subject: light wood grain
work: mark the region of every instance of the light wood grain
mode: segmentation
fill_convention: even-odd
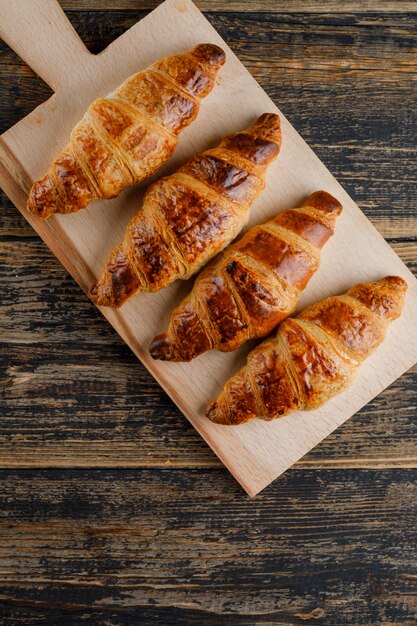
[[[3,0],[0,4],[0,35],[29,66],[44,80],[53,88],[65,92],[67,87],[71,87],[74,94],[79,64],[87,62],[88,52],[62,11],[58,3],[42,0],[30,0],[30,11],[26,0]],[[38,27],[42,28],[40,33]]]
[[[295,205],[313,190],[323,187],[337,196],[346,207],[336,235],[325,251],[322,267],[303,297],[301,306],[326,295],[343,290],[357,280],[369,280],[388,273],[398,273],[408,280],[410,288],[404,315],[394,326],[385,344],[364,367],[355,389],[337,398],[322,409],[306,416],[300,414],[269,424],[258,422],[235,429],[226,429],[212,424],[203,417],[205,405],[243,360],[244,350],[235,355],[208,354],[191,364],[161,364],[152,362],[147,353],[148,342],[164,325],[174,302],[185,292],[186,285],[175,285],[159,294],[140,296],[131,301],[119,312],[103,310],[104,314],[159,381],[248,492],[253,495],[298,459],[415,362],[417,353],[417,283],[396,255],[384,242],[352,201],[284,118],[284,145],[281,157],[271,169],[266,190],[252,212],[251,222],[263,221],[284,207]],[[220,43],[227,50],[228,60],[217,88],[207,100],[197,122],[185,132],[176,154],[165,170],[170,170],[192,153],[210,144],[230,130],[244,127],[263,110],[275,110],[274,106],[190,1],[170,0],[118,39],[100,55],[83,57],[77,76],[77,97],[67,98],[73,87],[73,78],[47,102],[2,136],[2,183],[6,191],[22,211],[30,180],[41,175],[54,155],[64,143],[70,129],[93,98],[112,89],[127,76],[160,56],[189,47],[198,41],[207,40]],[[124,225],[137,206],[137,194],[130,190],[118,199],[95,206],[70,217],[61,216],[44,223],[26,214],[30,222],[84,289],[99,272],[109,248],[121,238]],[[8,40],[12,47],[19,38],[19,9],[10,4],[9,9],[15,11],[15,29],[8,30]],[[46,32],[38,21],[35,31],[49,37],[50,46],[60,47],[59,35],[55,41],[49,25]],[[50,84],[56,84],[53,65],[49,64],[42,76]],[[32,62],[30,48],[25,51],[27,62]],[[35,48],[34,63],[39,58]],[[401,349],[406,341],[408,350]]]

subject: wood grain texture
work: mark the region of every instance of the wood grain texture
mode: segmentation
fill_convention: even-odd
[[[265,191],[251,211],[251,224],[269,219],[280,209],[297,205],[314,190],[324,188],[338,198],[345,207],[339,228],[328,247],[320,271],[321,282],[313,280],[299,302],[300,309],[311,301],[342,291],[359,280],[365,282],[385,274],[398,274],[407,280],[409,287],[405,310],[376,356],[372,356],[362,368],[354,388],[337,397],[307,417],[300,413],[269,424],[260,422],[248,424],[237,430],[223,429],[204,418],[204,409],[232,372],[242,364],[244,354],[206,354],[191,364],[168,364],[152,361],[147,350],[150,340],[160,329],[159,323],[183,294],[185,286],[174,285],[160,294],[132,299],[118,312],[102,308],[102,312],[152,373],[248,492],[254,495],[306,453],[413,364],[417,355],[417,332],[412,331],[417,315],[417,281],[366,220],[357,207],[283,117],[284,148],[279,159],[279,170],[271,166]],[[213,123],[202,124],[203,114],[186,132],[172,161],[171,168],[196,151],[236,128],[243,128],[263,111],[274,111],[274,105],[191,2],[168,0],[143,21],[139,22],[98,56],[89,55],[85,49],[79,57],[77,80],[71,72],[81,43],[51,0],[51,20],[47,22],[47,2],[41,3],[31,19],[16,5],[5,0],[3,30],[5,39],[34,66],[49,84],[59,86],[55,96],[2,136],[3,185],[9,196],[80,285],[86,290],[98,274],[110,248],[120,241],[124,221],[138,208],[134,192],[102,204],[101,215],[92,207],[70,217],[55,216],[45,223],[25,213],[25,196],[31,180],[38,178],[61,145],[75,120],[81,116],[88,101],[112,89],[136,69],[140,56],[143,67],[151,62],[150,49],[159,58],[177,49],[187,49],[199,41],[217,42],[226,50],[228,62],[223,69],[221,80],[204,107],[207,120],[216,120],[216,139],[212,133]],[[54,58],[47,49],[46,38],[54,46],[61,46],[62,41],[70,40],[67,72],[56,74],[66,61],[61,52]],[[21,45],[24,34],[32,46]],[[216,112],[221,106],[224,114],[220,119]],[[406,353],[400,346],[405,340],[408,346]],[[39,65],[45,51],[45,68]],[[35,30],[42,41],[33,41]],[[350,261],[348,267],[344,259],[348,254]]]
[[[417,70],[415,51],[417,47],[417,19],[415,15],[390,15],[383,18],[379,15],[354,16],[312,15],[306,20],[302,15],[237,13],[232,15],[209,14],[210,21],[219,30],[272,99],[281,103],[286,115],[368,216],[385,238],[417,236],[417,185],[415,85]],[[1,55],[4,80],[0,84],[0,132],[22,118],[51,95],[50,89],[44,84],[3,44]],[[113,11],[109,20],[107,12],[71,12],[69,16],[75,28],[91,51],[99,52],[146,13]],[[8,231],[15,226],[5,221],[4,226]],[[320,102],[320,123],[316,121]]]
[[[374,473],[363,471],[291,471],[252,502],[245,496],[224,469],[211,469],[210,474],[197,470],[124,471],[122,478],[117,471],[59,471],[3,472],[0,485],[1,502],[0,541],[1,593],[8,624],[148,624],[165,626],[189,624],[220,625],[238,624],[248,626],[318,624],[337,626],[358,625],[414,625],[417,608],[415,515],[416,491],[412,473],[406,470]]]
[[[317,447],[297,467],[250,502],[178,410],[96,310],[4,195],[0,199],[1,330],[0,459],[3,467],[90,466],[93,459],[115,471],[67,470],[20,470],[0,472],[2,501],[0,622],[23,625],[115,624],[149,626],[173,624],[310,625],[415,626],[416,603],[414,517],[415,471],[399,469],[415,466],[415,427],[417,379],[415,367]],[[207,15],[272,98],[281,102],[288,117],[385,237],[403,240],[390,243],[414,272],[417,267],[416,176],[415,71],[396,73],[396,55],[414,64],[417,13],[401,14],[406,2],[309,2],[321,15],[306,13],[306,2],[261,2],[263,14],[250,12],[251,1],[237,3],[246,12],[225,14],[235,2],[218,4],[221,11]],[[96,53],[143,15],[140,0],[66,0],[62,3],[82,40]],[[0,41],[0,133],[52,95],[50,89]],[[305,60],[325,38],[339,53],[340,65],[315,55],[323,70],[304,70]],[[271,50],[279,41],[286,32],[286,55],[294,67],[268,74]],[[365,66],[382,55],[391,68],[384,75],[353,68],[359,46]],[[265,18],[271,26],[270,47],[265,41]],[[65,411],[50,399],[59,392]],[[95,355],[103,349],[107,361],[98,364]],[[345,470],[362,465],[374,471]],[[335,122],[335,101],[342,112]],[[373,12],[358,16],[364,6]],[[360,132],[367,148],[360,147]]]
[[[0,438],[0,463],[2,467],[36,466],[143,467],[149,466],[204,467],[219,466],[219,462],[186,422],[130,351],[117,337],[95,308],[86,300],[62,267],[41,241],[27,239],[23,241],[4,241],[0,247],[2,251],[0,280],[7,284],[3,305],[7,311],[3,323],[3,341],[11,347],[3,355],[4,410]],[[303,467],[415,467],[417,463],[415,447],[415,426],[417,371],[415,367],[330,437],[298,464]],[[417,245],[413,242],[399,242],[393,247],[413,271],[417,271]],[[373,425],[373,437],[368,436],[369,419]],[[97,352],[102,355],[103,362],[97,363]]]
[[[86,63],[89,56],[88,52],[76,32],[69,23],[59,4],[45,0],[31,0],[30,11],[28,4],[21,0],[14,2],[3,0],[0,6],[0,31],[3,40],[12,45],[13,50],[27,61],[30,54],[30,67],[55,90],[69,94],[68,87],[77,80],[77,70],[80,63]],[[61,45],[56,47],[51,45],[51,41],[59,41]],[[42,36],[39,37],[39,25],[43,23]],[[17,25],[16,13],[21,17]]]
[[[101,328],[101,342],[99,337],[101,320],[97,319],[97,329],[92,322],[82,344],[78,333],[72,333],[67,316],[67,328],[61,331],[66,338],[64,344],[48,341],[48,330],[44,341],[11,346],[1,360],[0,365],[4,372],[4,405],[0,429],[0,467],[217,467],[221,464],[178,412],[165,394],[154,386],[150,375],[122,343],[115,345],[111,331]],[[317,448],[299,462],[296,467],[334,468],[345,467],[387,468],[392,467],[417,467],[415,414],[417,410],[417,402],[414,391],[417,383],[417,368],[413,368],[361,411],[341,429],[332,434]],[[65,325],[65,315],[59,304],[56,312]],[[104,363],[99,364],[96,357],[98,351],[102,356]]]
[[[20,385],[13,385],[7,396],[8,418],[1,445],[0,460],[6,465],[57,465],[156,466],[169,462],[175,465],[218,466],[219,462],[187,424],[161,390],[91,306],[69,276],[3,194],[0,229],[2,276],[5,294],[2,341],[22,345],[14,350],[11,364]],[[342,59],[356,58],[358,45],[364,58],[384,55],[394,60],[398,54],[411,62],[414,47],[416,16],[388,15],[344,16],[305,16],[264,14],[219,16],[209,15],[211,21],[238,50],[242,59],[272,97],[283,100],[292,120],[350,193],[355,193],[363,210],[386,238],[415,236],[417,232],[415,193],[416,166],[414,113],[411,106],[413,91],[407,81],[391,79],[392,68],[376,93],[373,79],[363,79],[360,68],[345,73],[341,81],[340,70],[334,63],[321,72],[303,71],[306,51],[312,54],[322,39],[331,38]],[[377,467],[414,464],[413,404],[408,408],[409,397],[417,386],[413,373],[394,386],[382,395],[376,411],[370,405],[301,461],[303,465],[345,464]],[[0,109],[1,130],[6,129],[51,95],[50,89],[3,43],[1,56]],[[72,23],[89,48],[97,53],[145,13],[112,11],[111,20],[107,11],[69,13]],[[285,31],[287,40],[286,56],[299,68],[281,73],[279,83],[268,72],[269,55],[263,25],[266,19],[272,27],[268,38],[272,47]],[[46,391],[35,412],[31,411],[30,377],[26,365],[27,346],[36,342],[32,368],[40,371]],[[345,119],[354,114],[356,127],[361,129],[361,119],[369,120],[361,135],[368,149],[352,144],[351,125],[334,121],[334,99],[346,107]],[[75,392],[78,400],[72,404],[70,421],[57,409],[52,413],[46,404],[58,381],[67,406]],[[93,363],[93,352],[105,344],[120,375],[108,389],[109,367]],[[414,241],[392,242],[396,250],[414,272],[417,267],[417,252]],[[94,365],[94,375],[85,387],[79,384],[76,351]],[[58,361],[48,366],[51,344],[76,345],[68,368],[64,351]],[[123,402],[114,407],[113,392],[118,397],[133,386],[128,410]],[[394,429],[399,394],[405,394],[405,411],[400,409],[401,425]],[[247,23],[256,39],[263,37],[264,46],[256,48],[248,42]],[[369,439],[363,429],[370,419],[379,436]],[[321,119],[335,144],[329,147],[323,139]],[[385,100],[396,96],[397,89],[399,110],[385,106]],[[136,417],[144,413],[140,440],[136,435]],[[362,90],[353,110],[349,102],[361,84]],[[113,429],[123,423],[119,438],[112,443]],[[92,393],[101,410],[93,411],[89,398]],[[313,106],[320,97],[320,123]],[[311,95],[299,105],[300,90]],[[38,430],[32,426],[39,419],[46,425]],[[62,429],[69,434],[64,447]],[[328,60],[316,55],[323,65]]]

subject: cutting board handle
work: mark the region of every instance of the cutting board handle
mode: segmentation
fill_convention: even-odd
[[[0,4],[0,37],[55,91],[62,90],[76,80],[77,67],[82,67],[92,56],[86,48],[56,0],[2,0]]]

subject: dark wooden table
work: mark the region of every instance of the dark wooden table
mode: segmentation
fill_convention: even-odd
[[[2,301],[1,349],[0,490],[0,589],[2,624],[209,625],[416,625],[417,621],[416,458],[417,367],[411,370],[259,496],[250,500],[3,194],[0,240]],[[385,0],[349,1],[202,0],[198,3],[216,28],[412,270],[417,271],[417,3]],[[89,49],[97,53],[159,3],[136,0],[61,0],[70,19]],[[0,49],[0,133],[50,96],[50,89],[2,43]]]

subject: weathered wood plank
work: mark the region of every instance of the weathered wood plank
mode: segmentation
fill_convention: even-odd
[[[233,45],[255,76],[283,108],[325,162],[357,200],[385,237],[408,237],[417,234],[417,221],[415,209],[416,181],[414,122],[414,91],[407,78],[415,76],[415,65],[410,60],[417,40],[410,16],[393,16],[387,21],[375,15],[362,17],[350,16],[312,15],[307,29],[305,16],[260,14],[211,15],[212,22]],[[4,327],[4,340],[22,344],[37,342],[57,343],[86,340],[85,327],[94,333],[90,344],[78,356],[78,363],[94,356],[94,350],[102,350],[102,345],[118,341],[42,243],[34,241],[4,241],[1,248],[8,315]],[[169,403],[166,413],[175,413],[175,425],[168,419],[169,446],[154,450],[155,436],[145,443],[133,434],[119,441],[116,452],[111,439],[103,438],[103,424],[88,423],[88,440],[75,428],[64,442],[53,442],[54,432],[69,428],[58,419],[41,446],[44,429],[26,439],[27,417],[15,433],[20,445],[13,440],[2,452],[6,465],[61,465],[118,464],[138,466],[160,465],[168,461],[176,465],[217,465],[217,461],[195,435],[190,452],[188,425],[183,426],[185,441],[177,448],[177,430],[184,422]],[[369,449],[369,443],[362,441],[360,457],[348,447],[340,459],[317,450],[302,463],[319,467],[329,463],[346,466],[410,466],[415,462],[411,446],[412,432],[406,415],[405,439],[411,444],[399,451],[391,438],[377,437],[381,447]],[[12,110],[22,117],[42,93],[43,85],[5,46],[0,61],[7,77],[0,88],[0,103],[5,103],[2,118],[9,120]],[[142,14],[113,11],[111,21],[106,12],[71,13],[71,19],[90,49],[97,52],[137,20]],[[65,356],[59,355],[60,363],[53,367],[37,352],[45,372],[45,389],[58,388],[60,398],[65,389],[75,390],[79,382],[76,356],[69,376]],[[0,237],[32,237],[33,232],[7,201]],[[167,415],[160,416],[162,394],[148,375],[141,372],[146,381],[138,402],[131,407],[136,412],[150,411],[149,393],[153,404],[157,393],[158,421],[166,424]],[[112,394],[102,396],[103,381],[113,377],[107,365],[101,364],[96,380],[89,383],[105,408],[112,399]],[[13,370],[15,383],[22,393],[28,393],[32,378],[22,365],[23,352],[15,356],[19,365]],[[396,247],[403,259],[415,270],[417,261],[417,248],[412,242],[399,242]],[[116,410],[108,430],[112,437],[121,420],[126,421],[126,406]],[[140,366],[133,357],[128,362],[128,376],[135,377]],[[121,374],[115,384],[118,391],[125,389],[126,378]],[[19,93],[7,90],[17,74]],[[41,404],[41,413],[48,415],[49,407]],[[75,411],[73,415],[77,420],[82,413]],[[320,119],[317,115],[318,101],[320,105]]]
[[[3,372],[0,433],[0,467],[218,467],[220,463],[142,365],[101,318],[85,315],[85,321],[73,311],[69,316],[61,304],[48,302],[48,308],[53,309],[62,327],[44,331],[46,335],[53,334],[53,340],[46,343],[9,344],[1,353],[0,366]],[[417,366],[401,378],[303,459],[297,466],[302,468],[345,467],[387,468],[394,467],[417,467],[415,414],[417,410]],[[30,321],[38,317],[31,313]]]
[[[413,239],[417,237],[417,152],[406,149],[402,150],[380,149],[372,150],[344,145],[330,146],[323,144],[310,143],[310,145],[347,191],[355,200],[373,224],[386,239]],[[36,236],[33,230],[9,200],[0,191],[0,209],[2,213],[2,219],[0,223],[0,240],[9,237],[21,239],[31,238]]]
[[[16,154],[20,156],[23,160],[28,157],[27,155],[28,153],[23,150],[23,148],[24,140],[23,142],[17,137],[13,148],[16,152]],[[374,252],[373,254],[372,251],[368,251],[368,262],[371,266],[374,262],[375,263],[377,264],[373,266],[374,269],[372,270],[374,273],[379,271],[378,268],[378,263],[379,262],[375,261],[376,256]],[[233,108],[233,102],[235,107],[236,107],[236,95],[234,90],[230,95],[229,105]],[[402,322],[405,335],[406,339],[412,337],[412,333],[410,336],[410,327],[406,325],[406,328],[404,325],[404,321]],[[135,325],[130,327],[132,331],[132,332],[139,333],[141,329],[141,326],[136,323]],[[183,16],[178,18],[178,24],[177,22],[178,32],[182,32],[181,29],[181,24],[183,21],[185,25],[184,19],[185,19]],[[324,184],[323,181],[325,178],[325,172],[322,172],[322,179],[321,177],[322,182],[320,182],[320,178],[319,176],[315,182],[315,185],[319,185]],[[294,182],[294,187],[291,188],[291,191],[295,193],[293,199],[295,198],[297,193],[298,193],[298,184]],[[264,15],[262,18],[258,18],[259,23],[260,22],[265,22],[267,26],[268,24],[274,20],[267,19],[266,20]],[[398,358],[397,358],[392,361],[393,363],[401,361],[401,354],[407,354],[407,353],[400,352],[402,353],[398,354]],[[185,380],[181,380],[179,386],[177,383],[177,389],[181,388],[182,385],[186,385],[187,381]],[[159,35],[160,31],[160,26],[159,24],[156,28],[156,37],[155,41],[156,41]],[[351,241],[352,246],[350,249],[350,256],[352,256],[352,247],[355,248],[355,244],[354,237]],[[346,270],[346,265],[340,268],[339,276],[343,274]],[[273,24],[272,29],[273,30],[275,34],[280,32],[280,28],[275,28],[275,24]],[[97,255],[93,254],[90,260],[96,262],[97,256]],[[90,255],[91,253],[91,245],[86,245],[85,250],[88,251],[90,250]],[[100,228],[90,228],[90,232],[94,231],[99,232]],[[225,78],[223,81],[223,86],[228,83],[227,82],[227,77],[226,79],[227,74],[226,73]],[[189,22],[189,28],[192,28],[195,23],[196,22]],[[100,247],[100,239],[102,242],[102,238],[98,237],[98,240],[96,236],[97,242],[97,243]],[[252,438],[249,442],[249,445],[253,446],[254,445],[254,441]],[[329,47],[324,41],[322,45],[325,49]],[[66,112],[64,117],[63,118],[64,120],[66,115],[70,113],[70,107]],[[35,152],[39,155],[42,151],[42,149],[40,150],[35,150]],[[251,25],[247,26],[247,34],[249,34],[250,30],[250,26]],[[90,280],[88,277],[88,282],[83,281],[83,285],[87,285]],[[96,268],[95,266],[95,272],[99,271],[99,266],[98,264]],[[298,155],[297,159],[299,163],[302,156]],[[209,397],[205,398],[204,399],[204,403],[208,402]],[[275,428],[279,428],[281,424],[277,424],[276,422],[275,427]],[[369,246],[362,246],[362,251],[368,247],[369,249]],[[400,50],[399,55],[400,60],[401,60],[402,50],[401,52]],[[241,30],[245,30],[245,26],[243,25],[242,24]],[[408,365],[411,365],[411,358],[410,361],[406,361]],[[330,189],[331,187],[331,181],[328,181],[329,187]],[[356,280],[353,274],[351,277],[352,280]],[[260,32],[262,36],[265,29],[261,31]],[[382,374],[384,372],[384,368],[382,368],[381,370]],[[379,253],[383,256],[383,250]],[[78,65],[80,68],[83,64],[82,63]],[[370,63],[371,69],[373,68],[372,63]],[[378,241],[375,242],[376,247],[378,247],[377,245]],[[194,375],[196,375],[196,372],[194,367]],[[358,46],[358,49],[360,53],[360,46]],[[236,109],[236,115],[238,115],[238,111]],[[152,311],[153,315],[155,315],[155,311]],[[146,337],[146,341],[149,341],[148,337]],[[66,106],[71,107],[70,103]],[[58,45],[59,41],[57,40],[56,44]],[[272,432],[273,428],[271,426],[271,434]],[[103,62],[103,57],[101,57],[101,62],[102,60]],[[28,168],[29,166],[29,162],[27,162]],[[277,193],[280,189],[276,189]],[[224,435],[220,440],[224,439]],[[97,61],[97,63],[100,59],[99,57]],[[400,372],[400,370],[398,370],[398,375]],[[190,391],[190,393],[190,398],[192,395]],[[318,422],[320,421],[317,421],[317,428],[318,426]],[[168,26],[168,31],[170,27],[171,26]],[[22,150],[22,152],[21,153],[18,151]],[[196,16],[196,20],[198,21],[198,19]],[[408,47],[406,47],[406,50],[408,50]],[[83,111],[78,112],[81,114],[82,112]],[[38,166],[40,163],[40,158],[39,161]],[[67,225],[70,222],[66,222]],[[70,267],[67,262],[67,264],[66,265]],[[388,69],[391,70],[390,66]],[[74,236],[77,237],[76,233]],[[335,275],[334,272],[333,270],[333,275]],[[360,389],[358,386],[357,390]],[[171,24],[171,19],[169,21]],[[364,67],[366,69],[367,69],[365,65]],[[203,384],[203,389],[204,387],[204,382]],[[264,105],[259,105],[262,106],[266,106]],[[233,449],[233,446],[230,447]],[[308,152],[307,150],[307,154],[308,156]],[[371,233],[372,235],[372,231],[371,229]],[[410,323],[412,325],[411,320]],[[196,364],[197,368],[198,364]],[[188,381],[189,377],[187,377]],[[274,458],[273,456],[270,458]],[[186,39],[185,37],[184,42]],[[317,47],[320,47],[320,43],[319,46]],[[358,56],[360,56],[359,53]],[[22,137],[19,138],[22,139]],[[291,176],[288,177],[291,178]],[[189,14],[190,16],[190,11]],[[253,115],[253,110],[252,113]],[[215,121],[217,120],[212,120]],[[39,125],[38,128],[39,130]],[[143,314],[142,317],[143,319]],[[346,398],[347,400],[347,395]]]
[[[0,283],[4,285],[2,304],[4,311],[2,323],[1,341],[16,344],[27,344],[39,342],[61,343],[70,335],[74,341],[85,342],[88,330],[89,341],[95,344],[107,343],[114,334],[109,328],[108,332],[103,331],[107,326],[102,317],[62,266],[41,241],[32,237],[29,226],[26,232],[30,237],[24,239],[14,239],[0,241]],[[392,247],[413,272],[417,274],[417,241],[391,241]]]
[[[371,473],[364,471],[292,471],[273,484],[253,502],[243,495],[225,469],[212,469],[210,473],[198,471],[63,471],[2,472],[1,485],[0,596],[11,619],[30,619],[27,623],[150,624],[240,624],[251,625],[320,623],[334,626],[412,624],[417,610],[415,518],[416,491],[411,472],[403,471]]]
[[[290,12],[299,13],[315,12],[320,13],[347,13],[376,12],[380,13],[391,12],[410,12],[417,11],[417,2],[410,0],[348,0],[342,3],[337,0],[327,0],[323,2],[319,0],[294,0],[290,3],[283,0],[196,0],[195,4],[203,11],[246,11],[281,12],[286,13]],[[105,10],[109,11],[120,10],[131,10],[146,9],[151,10],[160,4],[160,0],[59,0],[64,10]]]
[[[417,16],[393,16],[385,22],[376,16],[361,17],[346,15],[337,22],[333,16],[310,16],[307,23],[304,15],[248,14],[210,15],[212,22],[271,96],[295,124],[300,119],[310,120],[313,129],[317,114],[318,97],[320,106],[320,118],[326,131],[325,144],[339,143],[343,133],[343,141],[361,145],[389,139],[390,147],[415,148],[415,131],[414,82],[417,76],[415,53],[417,46]],[[37,99],[41,95],[42,82],[31,83],[32,72],[2,43],[0,49],[1,68],[4,79],[0,88],[3,124],[15,121],[31,110],[35,101],[39,103],[51,94],[46,85],[43,98]],[[71,13],[72,23],[89,48],[95,52],[101,50],[144,15],[143,11],[127,17],[125,12],[114,12],[110,21],[107,12]],[[316,141],[315,137],[306,135],[306,139]]]
[[[417,185],[415,82],[417,75],[415,52],[417,48],[417,16],[395,15],[386,20],[377,15],[367,16],[310,16],[307,23],[304,15],[251,14],[210,15],[214,25],[229,42],[260,83],[279,105],[319,156],[358,202],[385,237],[403,238],[417,236]],[[25,115],[38,103],[50,96],[50,91],[12,52],[3,46],[0,56],[0,68],[5,78],[0,84],[0,126],[5,128]],[[99,51],[144,14],[113,11],[111,21],[106,12],[71,13],[73,23],[91,49]],[[6,231],[14,236],[22,234],[21,219],[6,213],[3,224]]]
[[[178,467],[209,467],[218,465],[218,461],[176,409],[145,369],[122,343],[43,244],[37,240],[2,242],[2,281],[7,287],[3,301],[6,312],[2,337],[10,346],[4,353],[6,377],[0,449],[2,467],[53,466],[130,466],[139,467],[172,465]],[[401,379],[303,460],[300,467],[416,467],[415,428],[412,417],[415,412],[416,370]],[[417,268],[417,244],[412,242],[397,242],[393,246],[415,272]],[[369,423],[374,435],[369,437]]]
[[[88,301],[10,203],[1,198],[0,255],[3,316],[0,349],[1,392],[0,467],[107,466],[119,470],[0,471],[0,621],[8,625],[107,624],[151,626],[321,624],[328,626],[416,626],[415,473],[408,470],[369,472],[352,468],[416,467],[415,432],[417,370],[410,371],[258,497],[250,501],[154,381]],[[283,2],[279,0],[196,0],[199,7],[213,11],[208,17],[386,238],[417,238],[415,81],[416,17],[417,3],[388,0]],[[155,0],[61,0],[77,30],[92,52],[102,49],[159,1]],[[50,96],[49,88],[0,43],[0,133]],[[400,241],[394,247],[414,271],[417,267],[417,247],[412,241]],[[254,8],[276,14],[250,14]],[[339,466],[343,471],[319,469]]]

